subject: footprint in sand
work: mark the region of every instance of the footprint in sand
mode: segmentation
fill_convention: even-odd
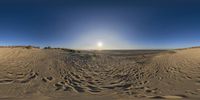
[[[34,72],[33,72],[29,74],[28,77],[23,79],[17,80],[14,82],[22,83],[26,83],[34,79],[38,76],[38,74]]]
[[[97,87],[89,85],[87,87],[91,93],[94,93],[101,92],[101,89]]]
[[[1,79],[0,82],[0,84],[8,84],[13,83],[13,80],[9,79]]]
[[[53,77],[49,76],[50,77],[46,77],[42,78],[42,81],[45,82],[49,82],[53,80]]]
[[[187,98],[187,96],[183,95],[170,95],[166,96],[147,96],[148,98],[153,99],[180,99]]]

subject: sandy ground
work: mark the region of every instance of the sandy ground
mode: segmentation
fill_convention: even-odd
[[[81,51],[81,53],[74,53],[63,50],[53,49],[34,49],[12,48],[0,48],[0,99],[3,100],[76,100],[134,100],[141,99],[139,100],[154,99],[179,99],[200,100],[200,48],[168,51],[135,51]]]

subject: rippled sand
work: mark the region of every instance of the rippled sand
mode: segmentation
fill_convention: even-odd
[[[42,49],[4,48],[0,48],[0,99],[7,100],[47,100],[128,100],[133,100],[141,99],[139,100],[153,99],[185,99],[200,100],[200,48],[185,49],[181,50],[159,51],[148,50],[110,51],[86,51],[74,52],[58,49]]]

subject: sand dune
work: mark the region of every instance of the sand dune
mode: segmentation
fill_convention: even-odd
[[[139,51],[135,50],[131,51],[90,51],[72,52],[60,49],[40,49],[34,48],[30,49],[22,48],[0,48],[0,99],[11,100],[25,100],[29,99],[36,100],[100,100],[104,99],[107,100],[131,100],[139,99],[143,100],[148,99],[185,99],[200,100],[200,48],[195,48],[179,50],[167,51],[158,50],[156,51],[151,50]]]

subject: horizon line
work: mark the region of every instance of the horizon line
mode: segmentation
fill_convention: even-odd
[[[43,46],[29,45],[10,45],[4,46],[6,45],[0,45],[0,48],[16,48],[25,47],[32,46],[30,47],[42,49],[46,47],[49,47],[49,49],[66,49],[77,50],[81,50],[96,51],[104,51],[109,50],[107,51],[112,50],[169,50],[180,49],[195,48],[200,48],[200,46],[195,46],[187,47],[173,48],[139,48],[129,49],[131,48],[123,49],[115,49],[117,48],[111,49],[79,49],[73,48],[61,47],[47,46]]]

